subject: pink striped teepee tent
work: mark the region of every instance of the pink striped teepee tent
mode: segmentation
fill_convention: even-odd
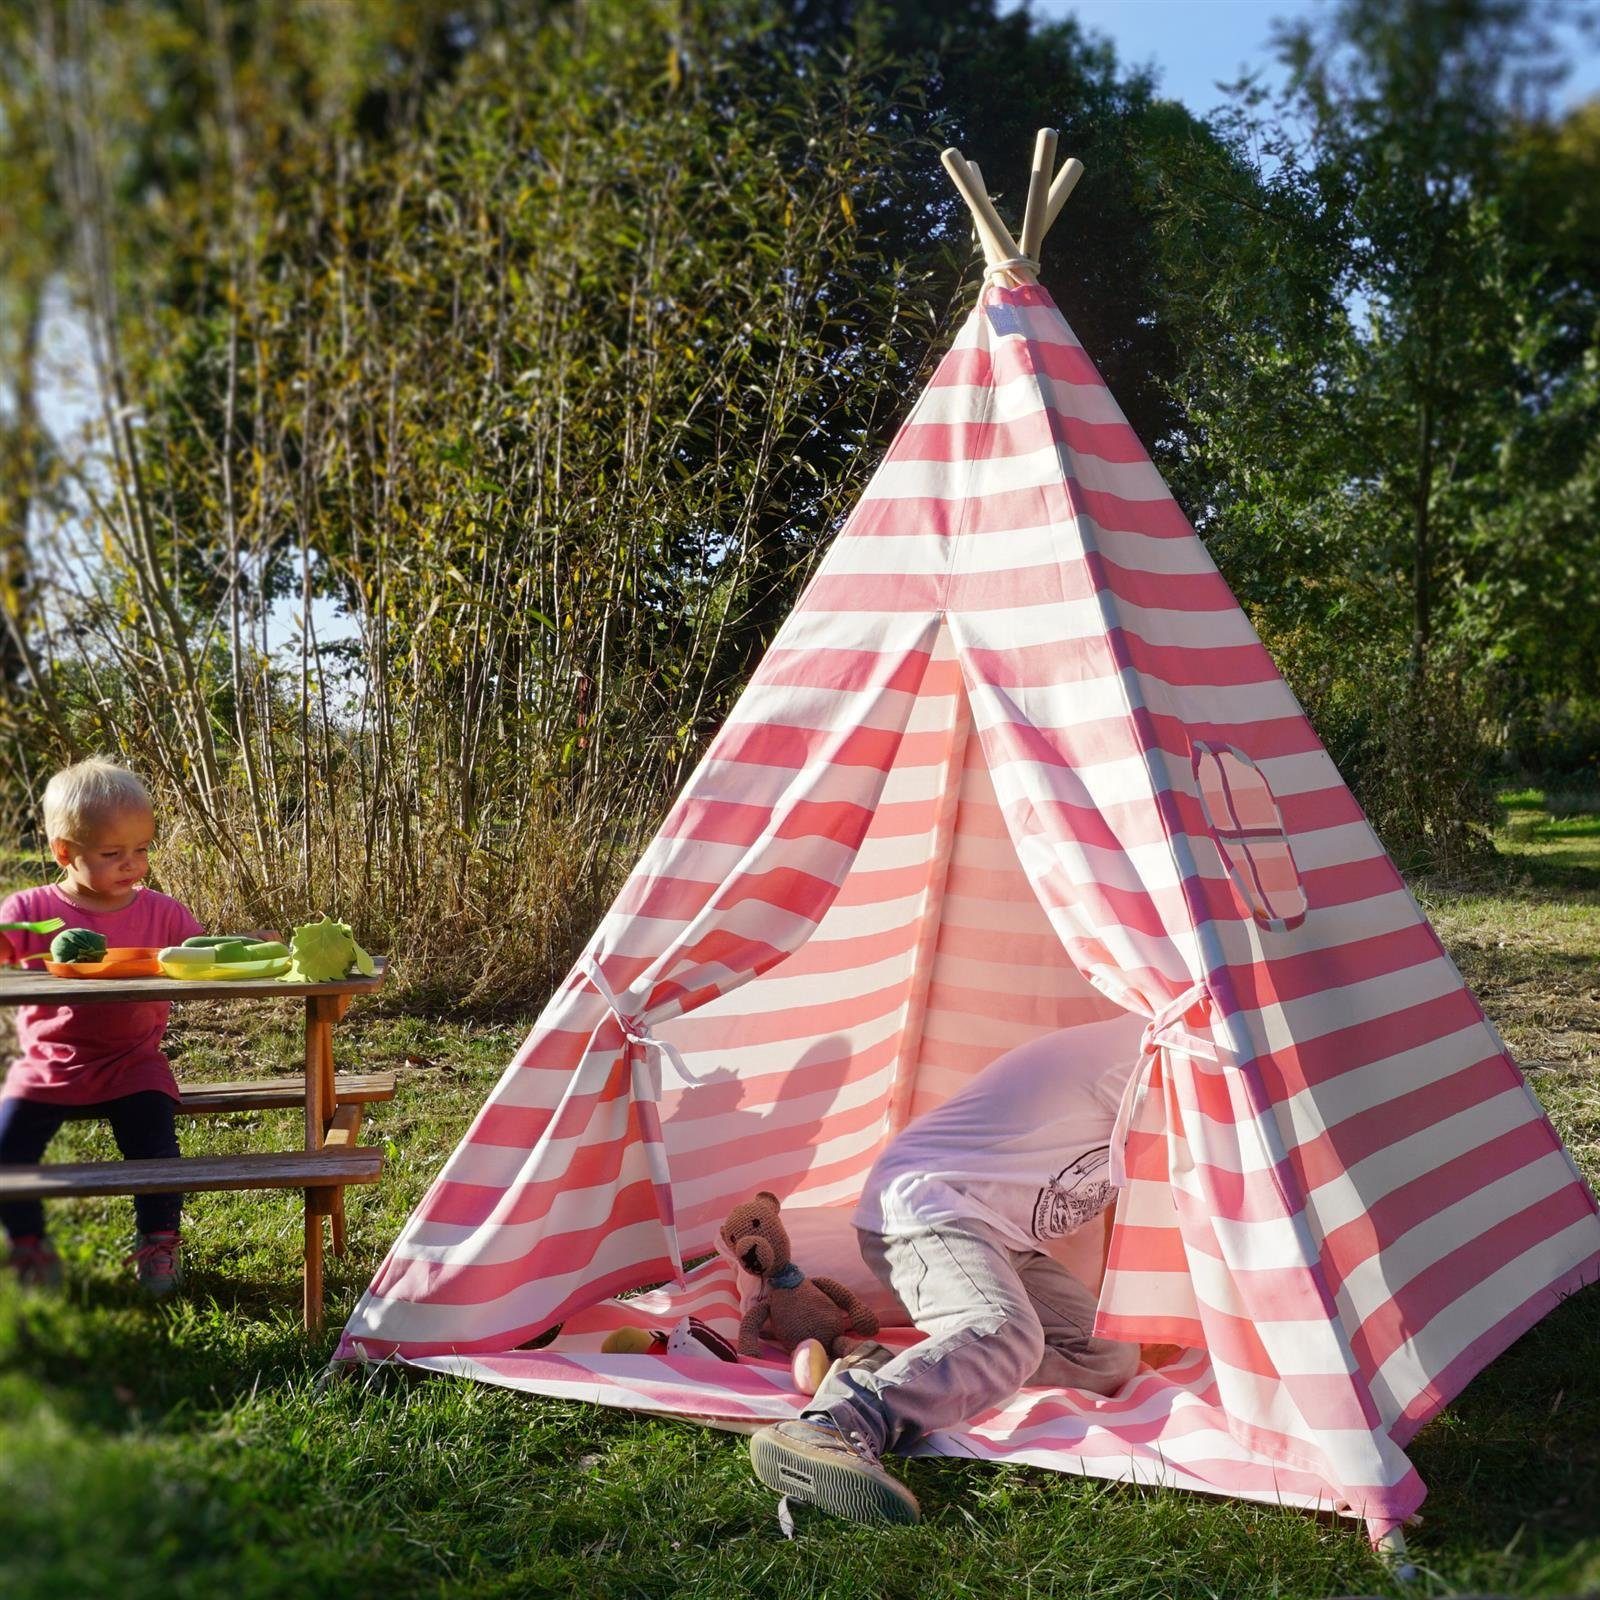
[[[760,1187],[778,1192],[787,1209],[849,1206],[886,1138],[1016,1044],[1128,1012],[1146,1021],[1096,1326],[1108,1335],[1183,1350],[1109,1399],[1030,1388],[927,1450],[1342,1511],[1388,1539],[1425,1495],[1404,1445],[1483,1365],[1600,1269],[1600,1221],[1593,1196],[1071,330],[1032,272],[1043,232],[1080,169],[1071,161],[1050,188],[1055,136],[1041,135],[1020,249],[956,152],[946,162],[972,206],[991,266],[987,288],[724,727],[590,943],[397,1240],[347,1324],[341,1358],[390,1358],[522,1389],[746,1428],[799,1410],[786,1365],[601,1353],[603,1334],[630,1321],[667,1327],[690,1310],[731,1335],[738,1313],[731,1265],[708,1254],[725,1212]]]

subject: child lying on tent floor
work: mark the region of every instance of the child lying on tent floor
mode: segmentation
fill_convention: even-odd
[[[881,1466],[879,1456],[1003,1403],[1025,1384],[1113,1394],[1139,1367],[1139,1346],[1094,1337],[1095,1295],[1040,1247],[1102,1213],[1115,1193],[1109,1179],[1109,1146],[1121,1099],[1138,1060],[1142,1022],[1128,1017],[1052,1033],[1003,1054],[947,1102],[910,1124],[892,1140],[874,1165],[853,1218],[866,1264],[900,1298],[925,1340],[873,1369],[870,1362],[836,1368],[799,1419],[769,1426],[751,1437],[752,1464],[761,1481],[781,1494],[866,1523],[916,1523],[921,1514],[914,1494]]]

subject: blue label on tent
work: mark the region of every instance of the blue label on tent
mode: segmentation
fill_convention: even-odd
[[[1025,332],[1022,320],[1017,310],[1009,305],[999,304],[986,308],[991,327],[995,335],[1001,337],[1013,334],[1021,335]]]

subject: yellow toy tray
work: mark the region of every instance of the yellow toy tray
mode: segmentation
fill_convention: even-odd
[[[290,957],[282,957],[256,961],[204,964],[198,963],[160,962],[160,971],[168,977],[180,980],[212,982],[232,980],[276,978],[285,973],[290,965]]]

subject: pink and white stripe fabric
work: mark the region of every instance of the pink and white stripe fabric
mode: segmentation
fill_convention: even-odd
[[[1414,1511],[1425,1493],[1402,1447],[1491,1358],[1600,1267],[1600,1213],[1581,1177],[1081,347],[1043,289],[989,287],[655,841],[396,1243],[350,1319],[341,1357],[393,1357],[524,1389],[746,1426],[796,1409],[782,1367],[598,1355],[596,1330],[616,1321],[737,1320],[721,1262],[623,1306],[607,1298],[670,1279],[709,1250],[725,1211],[763,1187],[793,1206],[849,1202],[885,1139],[1016,1043],[1128,1010],[1147,1019],[1145,1055],[1117,1156],[1125,1177],[1098,1314],[1102,1333],[1187,1352],[1110,1399],[1031,1391],[929,1449],[1344,1511],[1380,1533]],[[517,1348],[560,1322],[555,1344]]]

